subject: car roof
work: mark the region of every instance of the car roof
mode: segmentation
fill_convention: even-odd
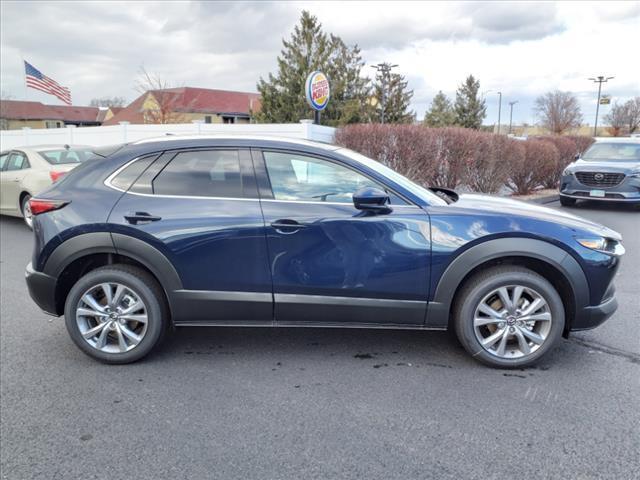
[[[268,144],[279,143],[294,146],[302,146],[309,147],[331,151],[337,150],[342,147],[336,145],[314,141],[279,136],[261,135],[233,134],[212,134],[208,135],[168,135],[160,137],[149,138],[131,142],[130,145],[142,145],[146,144],[157,143],[164,146],[174,143],[178,145],[185,143],[195,143],[199,141],[221,141],[230,142],[240,140],[244,143]]]
[[[95,147],[88,145],[79,145],[75,144],[71,145],[65,144],[41,144],[43,145],[19,146],[6,151],[15,150],[27,151],[28,150],[37,152],[54,149],[66,149],[67,147],[70,149],[86,149],[91,150]]]
[[[640,137],[598,137],[595,139],[596,143],[619,143],[636,144],[640,144]]]

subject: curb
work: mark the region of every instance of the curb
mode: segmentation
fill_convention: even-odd
[[[554,195],[549,195],[528,200],[526,200],[533,203],[542,204],[546,204],[551,203],[557,201],[559,201],[559,194],[552,194]]]

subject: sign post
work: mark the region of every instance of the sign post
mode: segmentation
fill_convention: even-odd
[[[307,78],[305,86],[305,93],[307,102],[314,111],[314,124],[320,124],[320,113],[327,107],[330,97],[330,86],[329,81],[325,74],[320,71],[313,71]]]

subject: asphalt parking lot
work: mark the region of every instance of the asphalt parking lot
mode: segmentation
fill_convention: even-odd
[[[630,209],[588,205],[571,210],[622,232],[627,253],[616,280],[620,308],[613,318],[596,330],[572,335],[536,368],[512,371],[492,370],[474,362],[448,334],[436,332],[339,330],[329,329],[186,329],[177,331],[154,356],[130,366],[106,366],[89,359],[71,343],[61,319],[52,319],[41,313],[28,296],[22,273],[33,248],[31,234],[19,219],[0,217],[0,394],[0,466],[2,479],[178,478],[201,479],[360,478],[364,479],[453,478],[594,478],[638,479],[640,456],[640,213]]]

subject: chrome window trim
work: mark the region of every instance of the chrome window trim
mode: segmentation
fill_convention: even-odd
[[[163,198],[190,199],[201,200],[218,200],[241,201],[256,201],[282,203],[306,204],[323,205],[353,206],[353,203],[345,202],[327,202],[317,201],[295,200],[262,199],[258,198],[228,197],[197,196],[179,195],[153,194],[133,192],[114,186],[111,182],[119,173],[135,162],[150,155],[146,154],[142,156],[134,158],[117,169],[104,180],[103,184],[107,187],[125,194],[141,196],[146,197]],[[391,205],[392,209],[401,208],[416,208],[422,210],[419,206],[412,203],[405,205]],[[367,177],[367,176],[358,171],[353,169],[355,171]],[[405,199],[397,194],[401,198]]]

